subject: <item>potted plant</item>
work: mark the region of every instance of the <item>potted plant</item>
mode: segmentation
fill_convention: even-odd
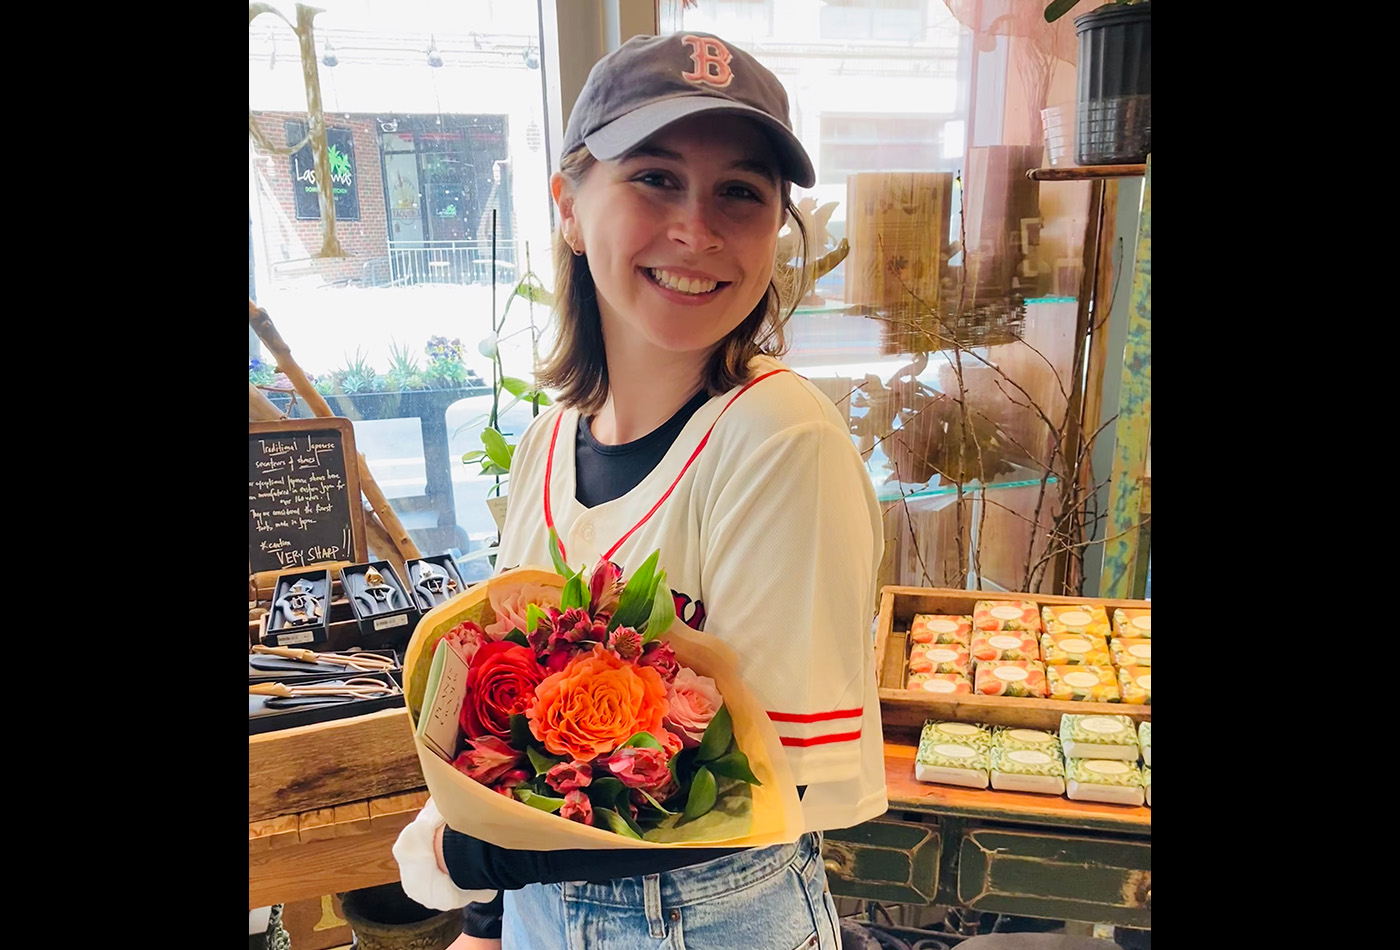
[[[1144,162],[1151,146],[1151,0],[1111,0],[1100,7],[1075,19],[1078,47],[1076,106],[1076,161],[1082,165],[1131,164]],[[1054,22],[1076,5],[1078,0],[1054,0],[1044,8],[1045,21]]]

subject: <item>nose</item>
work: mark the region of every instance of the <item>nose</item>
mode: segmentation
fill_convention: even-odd
[[[715,225],[715,210],[704,198],[691,198],[678,205],[668,227],[668,237],[696,253],[711,253],[723,248],[723,240]]]

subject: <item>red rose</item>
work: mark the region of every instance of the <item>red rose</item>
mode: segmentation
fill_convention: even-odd
[[[467,697],[461,711],[460,722],[468,737],[473,740],[483,736],[494,736],[507,741],[510,736],[509,720],[512,714],[523,713],[534,701],[534,689],[546,676],[531,649],[506,641],[494,641],[483,645],[477,650],[469,667],[466,680]]]

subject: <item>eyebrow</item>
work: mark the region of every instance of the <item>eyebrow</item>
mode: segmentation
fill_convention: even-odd
[[[683,161],[683,156],[676,152],[652,145],[642,144],[623,156],[623,161],[641,157],[654,157],[679,162]],[[776,187],[778,182],[772,168],[766,163],[751,159],[741,159],[731,163],[730,167],[760,175]]]

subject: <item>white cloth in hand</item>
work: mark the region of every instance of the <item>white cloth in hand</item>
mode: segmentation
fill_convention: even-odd
[[[434,843],[437,828],[445,824],[445,820],[430,798],[412,822],[401,831],[391,851],[399,865],[401,885],[407,896],[421,905],[440,911],[459,909],[472,902],[487,902],[495,898],[496,890],[464,890],[457,887],[448,874],[439,869]]]

